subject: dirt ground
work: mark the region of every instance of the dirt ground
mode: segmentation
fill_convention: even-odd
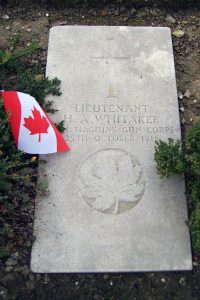
[[[77,299],[86,300],[168,300],[200,300],[200,254],[193,252],[193,271],[187,272],[132,273],[102,274],[33,274],[29,268],[31,247],[33,239],[32,234],[34,210],[34,199],[30,200],[26,205],[21,206],[17,201],[13,204],[15,208],[10,218],[12,218],[13,230],[7,237],[12,253],[10,258],[6,260],[0,259],[0,300],[28,300],[35,299],[42,300],[46,299],[57,300]],[[28,9],[22,8],[5,9],[0,7],[0,49],[3,50],[9,47],[11,38],[15,33],[20,32],[22,41],[25,45],[34,40],[39,43],[40,49],[32,57],[32,64],[42,64],[45,70],[49,28],[55,25],[83,24],[88,25],[118,25],[141,26],[168,26],[174,31],[180,29],[185,33],[182,37],[173,37],[173,43],[177,83],[179,93],[180,115],[183,133],[199,118],[200,114],[200,12],[195,9],[174,11],[156,8],[128,9],[121,7],[106,7],[102,10],[89,9],[75,9],[49,10],[37,7]]]

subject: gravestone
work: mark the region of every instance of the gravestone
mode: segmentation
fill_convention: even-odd
[[[166,140],[170,137],[176,139],[181,137],[171,36],[170,28],[136,27],[119,27],[59,26],[51,29],[50,33],[47,64],[47,76],[51,78],[57,76],[61,81],[62,96],[54,98],[56,108],[60,111],[55,115],[56,120],[65,120],[66,130],[64,135],[71,148],[71,152],[51,155],[44,157],[48,162],[46,166],[40,166],[40,179],[47,178],[49,185],[49,194],[45,196],[38,193],[34,230],[35,240],[32,251],[31,267],[34,272],[92,272],[176,270],[188,270],[192,268],[190,242],[188,230],[184,178],[175,176],[169,179],[160,179],[156,172],[154,158],[154,147],[156,138]]]

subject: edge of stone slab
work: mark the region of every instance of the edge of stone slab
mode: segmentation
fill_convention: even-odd
[[[134,273],[145,272],[143,273],[152,272],[175,272],[180,271],[178,272],[188,271],[192,271],[193,269],[193,265],[192,260],[189,259],[187,263],[187,267],[186,265],[182,268],[171,267],[167,268],[153,269],[138,269],[132,270],[134,269],[120,270],[111,269],[101,270],[95,270],[97,271],[91,270],[72,270],[66,271],[68,270],[62,271],[52,270],[41,268],[41,269],[34,266],[34,265],[31,260],[30,268],[33,273],[42,273],[40,274],[49,273],[55,273],[66,274],[64,273],[70,274],[81,273],[85,274],[92,273]]]
[[[115,274],[124,273],[122,274],[135,273],[150,273],[154,272],[158,273],[165,272],[191,272],[193,269],[193,267],[187,269],[186,268],[180,269],[167,269],[160,270],[162,269],[156,270],[152,269],[146,270],[125,270],[108,270],[100,271],[102,270],[96,271],[86,270],[85,272],[84,270],[78,271],[62,271],[36,270],[30,268],[32,273],[37,274],[77,274],[105,274],[103,273]]]
[[[148,30],[152,29],[155,30],[165,30],[170,32],[171,34],[171,28],[167,26],[130,26],[120,25],[118,26],[114,25],[110,26],[106,25],[55,25],[50,28],[50,32],[59,28],[92,28],[128,28]]]

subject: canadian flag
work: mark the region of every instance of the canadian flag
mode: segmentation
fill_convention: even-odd
[[[27,94],[19,92],[13,91],[1,91],[0,93],[2,97],[6,112],[10,122],[15,142],[18,149],[31,154],[44,154],[67,151],[70,149],[61,134],[47,115],[42,109],[35,99],[31,96]]]

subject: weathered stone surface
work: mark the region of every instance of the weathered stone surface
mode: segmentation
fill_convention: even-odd
[[[35,232],[36,240],[33,245],[31,264],[32,270],[36,272],[93,272],[167,270],[192,269],[190,243],[187,223],[187,211],[183,178],[175,177],[162,181],[156,173],[155,163],[153,159],[155,139],[180,138],[180,126],[170,29],[164,28],[63,26],[51,28],[50,35],[47,66],[47,75],[51,78],[56,76],[61,79],[63,96],[54,99],[58,110],[57,119],[65,119],[67,128],[65,136],[71,147],[71,152],[47,156],[48,164],[40,167],[41,177],[47,175],[50,193],[47,197],[38,196],[36,208]]]

